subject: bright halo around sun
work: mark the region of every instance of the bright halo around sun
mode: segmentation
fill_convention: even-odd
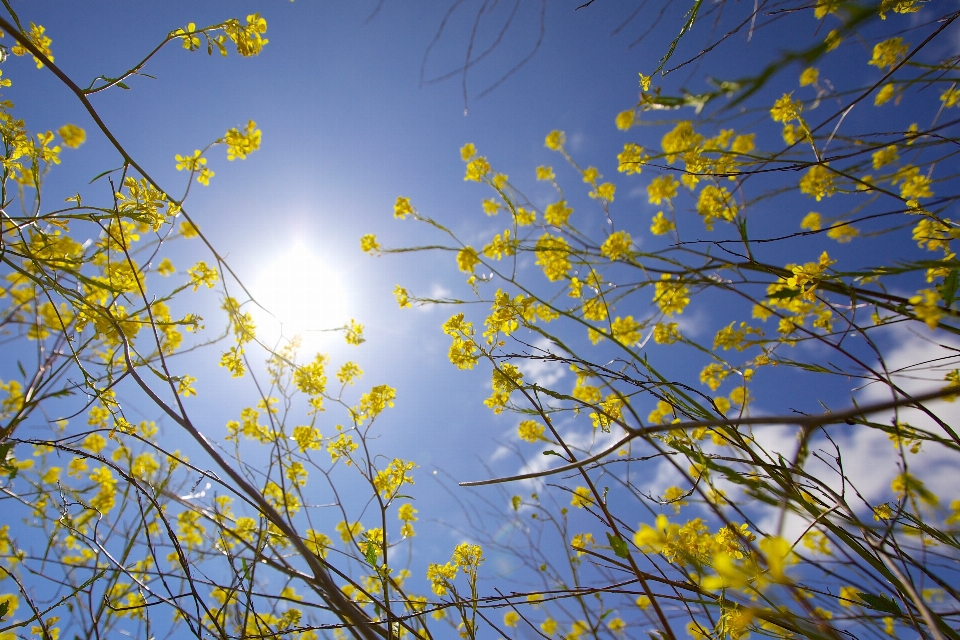
[[[348,297],[339,273],[314,253],[305,247],[297,245],[268,260],[256,277],[252,292],[256,299],[270,313],[258,308],[254,312],[258,335],[270,341],[282,337],[289,339],[297,335],[301,336],[304,344],[320,342],[341,335],[326,330],[344,326],[349,321]]]

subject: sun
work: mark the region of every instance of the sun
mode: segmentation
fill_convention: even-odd
[[[255,298],[264,309],[256,309],[254,314],[259,334],[268,339],[289,338],[299,335],[306,342],[316,342],[335,335],[328,330],[344,326],[349,319],[348,296],[340,274],[314,253],[302,245],[297,245],[277,255],[267,262],[257,275],[251,290]]]

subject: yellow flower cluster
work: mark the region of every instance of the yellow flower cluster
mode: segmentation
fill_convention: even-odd
[[[690,301],[689,290],[681,281],[674,281],[672,274],[663,274],[660,281],[655,283],[655,290],[654,301],[659,307],[663,313],[669,316],[682,313]]]
[[[542,268],[547,278],[551,281],[556,281],[562,279],[571,267],[570,258],[571,248],[563,237],[545,233],[538,240],[535,247],[536,255],[536,264]]]

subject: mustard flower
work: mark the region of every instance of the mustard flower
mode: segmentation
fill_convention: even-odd
[[[903,39],[899,37],[894,37],[879,43],[874,46],[872,53],[872,57],[868,64],[875,66],[882,70],[896,65],[907,53],[909,45],[903,43]]]
[[[66,124],[57,130],[57,132],[60,136],[64,145],[70,148],[77,148],[85,141],[86,135],[84,129],[72,124]]]
[[[458,267],[462,272],[469,273],[473,273],[475,266],[481,262],[476,251],[471,246],[466,246],[457,253],[456,259]]]
[[[562,279],[571,266],[569,257],[571,248],[564,238],[545,233],[538,239],[535,249],[537,257],[536,264],[542,268],[547,278],[551,281],[556,281]]]
[[[407,215],[413,215],[414,211],[409,199],[408,197],[398,196],[394,206],[394,217],[398,219],[405,219]]]
[[[671,220],[665,217],[663,211],[659,211],[652,219],[652,223],[650,229],[654,235],[664,235],[675,229],[675,223]]]
[[[256,124],[253,120],[249,120],[243,132],[240,131],[236,128],[232,128],[226,132],[223,140],[228,145],[227,156],[228,160],[232,161],[237,158],[244,159],[251,153],[260,147],[262,134],[260,130],[256,128]]]
[[[601,247],[601,254],[609,259],[613,261],[625,257],[629,257],[632,244],[632,240],[630,234],[625,231],[618,231],[609,235]]]
[[[545,140],[545,145],[548,149],[556,151],[561,150],[565,142],[565,133],[558,130],[552,130],[547,136]]]
[[[837,188],[834,185],[835,175],[824,165],[819,164],[811,166],[807,173],[801,179],[799,184],[801,192],[814,197],[819,201],[824,197],[828,197],[834,194]]]
[[[800,115],[803,109],[802,101],[792,99],[792,93],[785,94],[776,101],[770,112],[772,119],[777,122],[788,123],[800,119]]]
[[[575,489],[572,495],[571,504],[579,508],[589,507],[594,504],[594,499],[590,489],[586,487],[578,486]]]
[[[648,197],[650,203],[660,205],[663,199],[670,200],[676,196],[678,187],[680,183],[670,175],[656,177],[647,187]]]

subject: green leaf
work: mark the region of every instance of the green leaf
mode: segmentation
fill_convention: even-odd
[[[785,288],[786,289],[781,289],[767,296],[770,299],[786,299],[793,298],[801,294],[801,290],[797,289]]]
[[[542,455],[547,456],[555,456],[563,458],[563,456],[555,451],[553,450],[547,450],[542,452]]]
[[[123,169],[123,167],[118,167],[118,168],[105,171],[99,174],[92,179],[89,184],[91,184],[101,178],[109,174]]]
[[[941,298],[947,307],[950,307],[956,299],[956,295],[960,281],[957,269],[952,269],[942,284],[936,287],[939,293]]]
[[[376,545],[371,543],[366,545],[365,558],[367,563],[376,568],[377,555],[378,556],[377,552]]]
[[[128,90],[131,88],[123,82],[122,81],[118,81],[115,86],[117,86],[121,88],[122,89]]]
[[[606,534],[611,547],[616,555],[617,556],[625,559],[630,557],[628,546],[625,541],[619,537],[612,535],[609,531]]]
[[[7,615],[9,608],[9,601],[5,601],[0,604],[0,622]]]
[[[896,601],[889,599],[882,595],[877,596],[872,594],[862,592],[858,592],[859,598],[870,608],[887,613],[898,615],[903,615]]]

